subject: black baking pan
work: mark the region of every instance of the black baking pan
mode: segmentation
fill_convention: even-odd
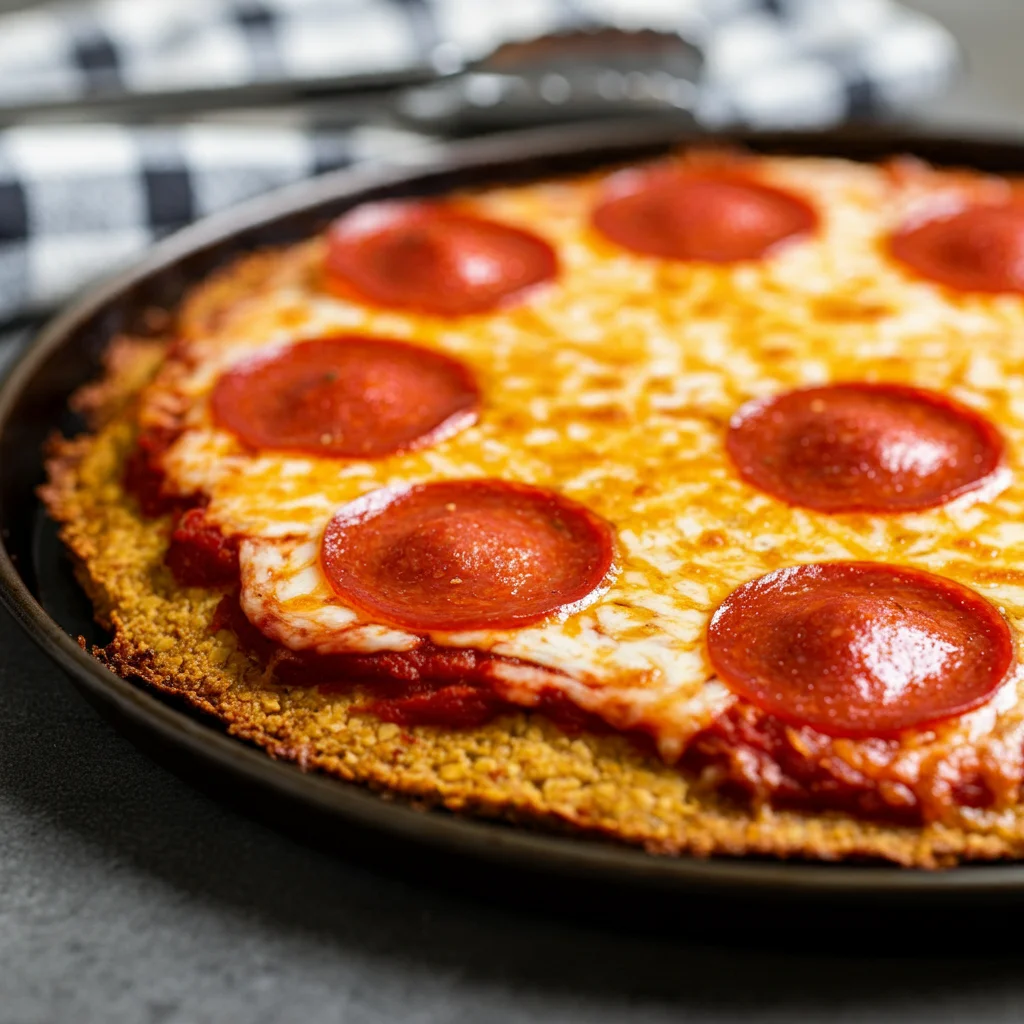
[[[146,309],[172,306],[190,284],[243,251],[302,239],[357,202],[570,174],[655,156],[689,140],[677,128],[663,123],[559,128],[419,151],[401,167],[355,169],[312,180],[196,224],[154,247],[136,265],[87,294],[44,328],[10,372],[0,394],[0,596],[17,621],[68,675],[90,701],[149,753],[233,803],[292,833],[387,868],[414,865],[430,880],[514,892],[520,901],[530,892],[563,905],[574,901],[631,907],[634,916],[678,915],[679,900],[732,899],[745,907],[779,899],[801,907],[801,916],[826,907],[877,913],[881,907],[908,910],[994,908],[1024,897],[1024,865],[983,865],[929,872],[874,865],[830,865],[751,859],[660,858],[610,843],[553,835],[415,809],[342,782],[301,771],[227,735],[219,726],[112,674],[80,647],[75,637],[99,638],[88,607],[33,490],[42,480],[41,447],[53,429],[74,430],[65,406],[70,392],[98,372],[100,352],[118,332],[144,330]],[[1024,142],[923,137],[882,130],[809,134],[734,135],[730,139],[761,151],[876,159],[907,152],[934,163],[1024,173]]]

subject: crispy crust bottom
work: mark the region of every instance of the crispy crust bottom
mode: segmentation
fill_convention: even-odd
[[[98,620],[114,634],[110,645],[93,652],[117,674],[177,697],[223,722],[230,734],[257,744],[274,757],[406,799],[455,811],[617,840],[663,855],[768,855],[826,860],[875,859],[931,869],[965,861],[1024,857],[1024,822],[1019,812],[980,816],[957,827],[938,823],[919,828],[877,824],[834,813],[809,813],[737,806],[723,800],[681,772],[639,752],[626,738],[606,735],[568,736],[541,716],[525,713],[505,716],[482,727],[457,731],[433,727],[400,728],[353,709],[361,697],[276,684],[226,630],[212,632],[211,620],[225,589],[181,588],[163,564],[172,520],[145,520],[121,485],[124,462],[136,438],[134,398],[162,361],[163,346],[126,339],[111,346],[105,378],[79,392],[74,403],[90,417],[94,432],[74,439],[55,439],[47,463],[49,482],[40,493],[75,560],[77,575],[93,602]]]

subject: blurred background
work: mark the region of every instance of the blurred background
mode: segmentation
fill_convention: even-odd
[[[940,19],[951,31],[963,50],[963,66],[961,74],[948,93],[926,103],[920,113],[923,120],[973,131],[989,130],[1010,132],[1024,128],[1024,62],[1020,58],[1020,42],[1024,28],[1024,6],[1017,0],[913,0],[907,5]]]
[[[948,27],[962,48],[966,74],[954,84],[948,95],[922,106],[920,116],[925,120],[972,127],[1013,128],[1024,125],[1024,61],[1020,60],[1019,43],[1024,22],[1024,7],[1019,0],[905,0],[904,6],[936,18]],[[0,0],[0,13],[41,6],[39,0]],[[863,0],[812,0],[822,6],[858,5]],[[149,0],[136,0],[140,11],[145,9]],[[348,0],[338,0],[338,7],[351,6]],[[491,0],[476,0],[480,7],[488,6]]]
[[[395,160],[419,146],[511,128],[603,117],[669,116],[685,127],[823,128],[847,122],[917,124],[958,133],[1006,133],[1024,128],[1024,64],[1019,53],[1024,6],[1019,0],[524,0],[506,4],[485,0],[66,0],[55,4],[0,0],[0,327],[34,322],[95,277],[122,265],[154,240],[192,220],[278,186],[362,160]]]

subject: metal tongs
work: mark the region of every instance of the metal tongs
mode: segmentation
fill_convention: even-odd
[[[0,108],[0,124],[89,122],[148,123],[207,118],[242,117],[247,123],[296,109],[328,126],[386,123],[442,135],[468,135],[510,128],[633,114],[692,117],[703,61],[699,49],[679,33],[598,26],[548,34],[528,40],[503,44],[482,59],[463,65],[443,51],[433,65],[393,73],[261,82],[220,88],[97,94],[75,101],[26,103]]]
[[[695,45],[678,34],[649,30],[630,31],[605,27],[557,33],[501,46],[471,70],[427,86],[407,90],[396,97],[395,114],[403,123],[438,134],[459,135],[560,122],[640,114],[693,115],[703,58]]]

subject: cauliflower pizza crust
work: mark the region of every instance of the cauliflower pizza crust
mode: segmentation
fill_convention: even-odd
[[[320,238],[241,260],[191,291],[163,342],[121,339],[110,346],[106,376],[77,395],[91,432],[53,445],[44,496],[112,642],[96,654],[118,673],[180,697],[278,757],[421,803],[612,838],[662,853],[872,858],[925,867],[1024,854],[1024,822],[1018,804],[1024,758],[1019,632],[1024,611],[1024,212],[1014,182],[898,161],[880,166],[821,159],[690,153],[647,167],[477,193],[445,201],[357,207]]]

